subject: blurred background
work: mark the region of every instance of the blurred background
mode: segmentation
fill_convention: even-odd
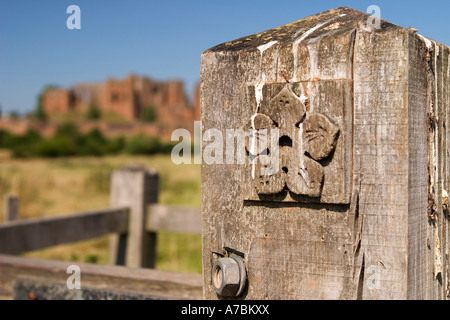
[[[174,144],[169,138],[175,128],[186,128],[192,132],[195,120],[200,120],[199,90],[200,56],[204,50],[221,43],[276,27],[335,7],[348,6],[365,12],[370,5],[379,5],[381,18],[407,28],[413,26],[422,34],[445,44],[450,44],[448,11],[450,4],[440,1],[343,1],[331,0],[309,1],[201,1],[88,0],[50,1],[0,0],[0,199],[11,194],[20,198],[20,219],[54,216],[74,212],[105,208],[109,205],[110,178],[112,171],[130,163],[141,163],[160,172],[159,202],[163,204],[201,207],[200,165],[174,165],[171,161],[170,152]],[[201,236],[160,232],[158,236],[157,269],[195,272],[201,273]],[[96,263],[108,263],[108,238],[97,239],[26,253],[25,256]],[[71,4],[80,7],[80,29],[69,29],[66,22],[73,14],[65,12]]]

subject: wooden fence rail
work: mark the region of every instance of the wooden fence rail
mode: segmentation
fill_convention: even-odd
[[[7,254],[17,254],[62,244],[86,240],[103,236],[112,233],[127,233],[128,227],[129,208],[112,208],[108,209],[89,212],[75,213],[68,215],[53,217],[33,219],[13,221],[0,224],[0,253]],[[201,234],[201,210],[197,208],[192,208],[158,205],[152,205],[148,207],[145,230],[149,232],[165,231],[196,234]]]
[[[159,205],[150,205],[148,208],[145,229],[148,231],[167,231],[183,233],[197,234],[201,234],[201,208],[194,208]]]
[[[77,262],[59,261],[20,257],[0,254],[0,297],[13,297],[17,299],[26,299],[18,286],[22,283],[22,292],[24,286],[28,288],[25,293],[32,291],[36,299],[86,299],[85,294],[94,292],[97,299],[202,299],[202,282],[201,275],[197,274],[149,269],[131,268],[120,266],[101,265]],[[70,264],[76,264],[81,270],[81,290],[71,290],[67,288],[66,283],[68,276],[67,269]],[[51,290],[42,291],[43,287],[51,288]]]
[[[116,232],[126,232],[128,225],[128,208],[118,208],[116,209],[109,209],[84,213],[80,213],[63,216],[35,219],[12,221],[0,225],[0,253],[9,254],[16,254],[62,244],[90,239]]]

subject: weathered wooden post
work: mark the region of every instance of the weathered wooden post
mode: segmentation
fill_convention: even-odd
[[[156,233],[145,231],[147,206],[152,203],[157,203],[159,178],[158,173],[140,166],[128,166],[115,171],[113,173],[111,181],[111,198],[110,202],[112,207],[130,207],[128,233],[122,234],[112,235],[110,242],[110,260],[112,264],[125,265],[129,267],[141,267],[154,268],[156,260]]]
[[[209,299],[225,298],[268,299],[444,299],[449,298],[448,215],[447,211],[450,169],[447,164],[450,142],[447,138],[450,128],[447,118],[449,110],[449,48],[407,29],[382,21],[379,30],[368,24],[369,15],[349,8],[338,8],[267,31],[219,45],[204,52],[201,61],[201,97],[203,136],[202,193],[204,298]],[[245,164],[239,164],[237,149],[229,156],[239,139],[231,140],[239,129],[245,130]],[[228,142],[219,148],[217,142],[221,137]],[[240,274],[240,262],[246,267]]]
[[[14,221],[18,219],[19,211],[19,198],[14,196],[8,195],[7,194],[4,198],[4,217],[3,221],[5,222]]]

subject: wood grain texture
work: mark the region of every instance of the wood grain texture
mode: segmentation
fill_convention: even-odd
[[[449,148],[447,137],[447,123],[449,103],[449,48],[434,41],[412,33],[409,39],[409,53],[410,73],[409,80],[410,132],[409,151],[410,157],[409,180],[410,200],[409,235],[408,298],[415,299],[449,299],[448,260],[448,206],[443,202],[449,202],[447,193],[449,174],[447,165]]]
[[[409,189],[408,201],[409,205],[408,227],[408,299],[423,299],[428,298],[426,291],[428,279],[424,276],[427,272],[426,262],[429,249],[426,244],[428,219],[427,217],[428,197],[428,151],[427,147],[428,127],[428,112],[426,107],[429,103],[427,98],[428,92],[427,84],[430,77],[428,64],[424,56],[426,48],[425,44],[420,38],[413,36],[409,36],[409,59],[410,63],[409,74],[409,131],[408,138],[409,160],[409,177],[408,181]]]
[[[360,236],[361,240],[359,253],[362,257],[359,299],[406,299],[407,260],[408,200],[408,92],[407,33],[403,30],[395,30],[381,33],[365,31],[358,31],[355,44],[354,77],[354,176],[358,176],[360,185],[359,196],[359,214],[363,222]]]

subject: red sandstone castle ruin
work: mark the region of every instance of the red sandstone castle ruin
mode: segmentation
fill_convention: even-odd
[[[46,113],[50,115],[72,111],[86,112],[91,105],[95,105],[103,113],[114,113],[130,121],[138,120],[142,115],[144,108],[153,107],[156,113],[158,123],[178,127],[191,126],[193,121],[200,119],[200,110],[198,94],[198,87],[195,91],[192,105],[188,102],[185,94],[183,82],[179,81],[158,82],[148,78],[134,75],[130,75],[122,80],[109,79],[102,83],[87,83],[77,84],[68,89],[52,88],[45,91],[43,95],[42,105]]]
[[[164,140],[169,140],[174,129],[183,128],[193,132],[194,120],[200,120],[200,88],[197,84],[190,104],[186,98],[183,81],[176,81],[158,82],[145,77],[130,75],[122,80],[109,79],[102,83],[87,83],[77,84],[68,89],[56,88],[49,88],[44,91],[42,97],[42,106],[44,110],[51,118],[47,121],[37,121],[29,117],[19,118],[0,118],[0,130],[5,130],[17,135],[23,134],[32,129],[45,136],[52,136],[63,122],[57,117],[51,117],[57,115],[67,115],[71,117],[70,112],[86,113],[91,105],[95,105],[102,114],[113,113],[128,121],[115,122],[102,119],[75,122],[80,132],[88,132],[96,127],[108,136],[129,136],[139,134],[150,136],[157,136]],[[143,114],[143,110],[148,107],[153,107],[157,118],[151,123],[139,121]]]

